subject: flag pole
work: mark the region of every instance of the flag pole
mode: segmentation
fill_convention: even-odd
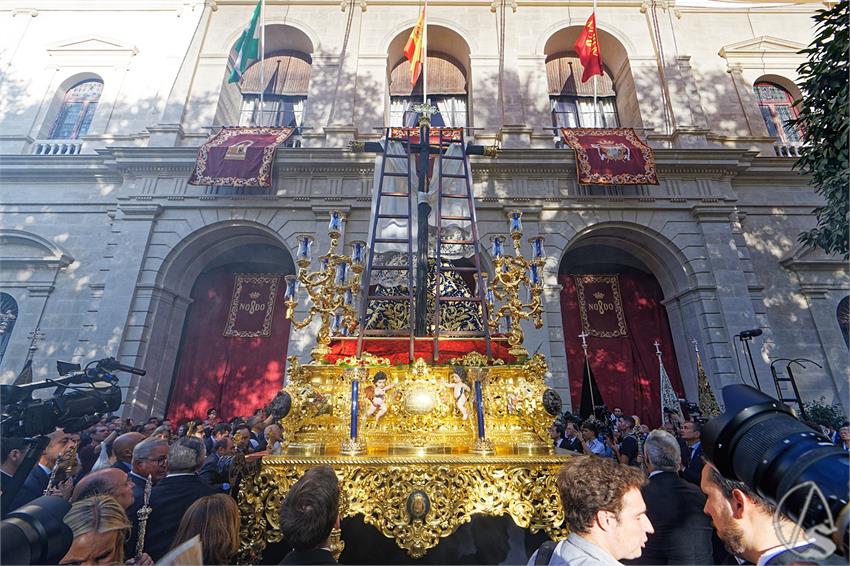
[[[597,94],[597,82],[598,76],[594,73],[593,80],[593,104],[594,128],[598,128],[598,117]],[[598,22],[596,19],[595,14],[597,7],[597,0],[593,0],[594,31],[596,39],[597,48],[599,48],[598,33]]]
[[[659,389],[661,412],[661,424],[663,427],[664,421],[664,387],[662,367],[663,367],[662,354],[660,347],[660,342],[656,339],[653,344],[656,350],[656,356],[658,357],[659,365]]]
[[[423,76],[423,105],[427,103],[427,54],[428,40],[427,7],[427,0],[424,0],[424,6],[423,10],[424,14],[423,23]]]
[[[264,100],[264,92],[266,88],[265,81],[264,57],[265,45],[265,0],[261,0],[260,24],[261,28],[260,33],[260,109],[259,113],[260,117],[260,126],[263,126]]]

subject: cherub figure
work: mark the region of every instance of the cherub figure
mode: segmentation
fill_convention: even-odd
[[[388,384],[388,379],[385,372],[379,371],[373,376],[372,395],[370,399],[370,405],[367,410],[366,415],[367,418],[375,414],[375,423],[377,424],[380,419],[388,410],[388,405],[386,399],[386,393],[393,388],[396,384]]]
[[[441,384],[444,386],[453,389],[453,393],[456,405],[462,416],[463,420],[468,420],[469,414],[467,406],[468,401],[468,397],[467,393],[472,391],[465,381],[465,370],[457,365],[454,369],[451,382]]]

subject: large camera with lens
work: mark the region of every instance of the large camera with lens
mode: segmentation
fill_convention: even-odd
[[[798,420],[791,409],[779,401],[747,385],[732,385],[722,388],[726,412],[708,422],[703,428],[702,437],[705,453],[723,475],[745,483],[805,529],[807,538],[829,544],[829,539],[847,557],[850,490],[847,483],[850,476],[850,456],[834,445],[825,437]]]
[[[111,372],[122,371],[143,375],[145,371],[121,364],[113,358],[106,358],[89,364],[84,368],[56,378],[25,385],[0,385],[0,397],[2,401],[2,420],[0,426],[3,437],[30,437],[52,433],[59,426],[67,432],[77,432],[90,426],[99,419],[100,415],[117,410],[121,403],[121,391],[118,385],[118,378]],[[46,399],[36,399],[32,396],[35,391],[56,387],[52,397]]]

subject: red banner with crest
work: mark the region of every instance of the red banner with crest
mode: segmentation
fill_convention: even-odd
[[[434,146],[455,142],[459,142],[462,140],[463,128],[433,127],[429,129],[429,145]],[[402,128],[398,127],[390,128],[390,139],[405,141],[409,138],[410,143],[419,144],[421,135],[419,127],[408,127]]]
[[[225,127],[209,139],[200,147],[196,161],[196,166],[189,181],[193,185],[218,185],[238,187],[271,187],[274,162],[277,148],[292,135],[293,128],[285,127]]]
[[[281,276],[274,274],[253,274],[237,273],[235,277],[234,288],[230,304],[224,335],[243,338],[248,337],[269,336],[271,333],[276,294]]]
[[[639,138],[632,128],[562,128],[561,131],[564,142],[575,150],[578,182],[582,184],[613,184],[626,185],[649,184],[658,185],[654,155],[652,149]]]
[[[627,336],[628,332],[620,290],[618,275],[574,275],[582,329],[589,337],[610,338]]]

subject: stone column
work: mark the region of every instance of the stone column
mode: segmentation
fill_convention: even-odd
[[[727,71],[730,75],[734,89],[741,107],[742,114],[745,120],[749,134],[755,137],[768,137],[768,131],[760,112],[757,99],[751,87],[743,76],[743,69],[741,64],[737,63],[729,63]]]
[[[701,297],[704,317],[713,314],[715,324],[706,324],[703,328],[709,331],[709,351],[718,360],[729,352],[735,362],[735,347],[740,349],[740,366],[734,373],[723,367],[717,367],[717,375],[723,385],[749,380],[749,361],[733,335],[743,331],[762,327],[754,309],[744,268],[741,262],[732,223],[733,208],[724,206],[697,206],[691,211],[698,222],[704,238],[708,265],[715,282],[715,288],[709,295]],[[757,338],[751,344],[756,372],[763,389],[770,384],[770,373],[765,354],[760,346],[761,339]]]

